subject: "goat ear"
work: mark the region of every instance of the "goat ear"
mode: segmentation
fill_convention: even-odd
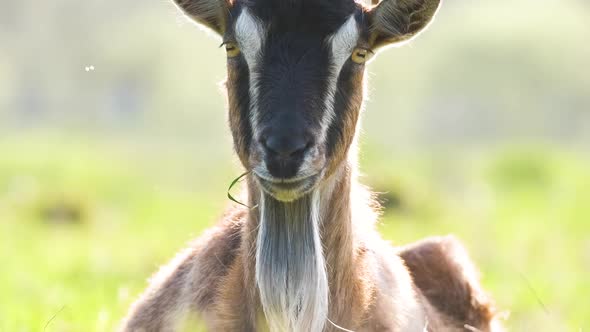
[[[369,10],[369,14],[371,25],[371,47],[375,49],[386,45],[410,40],[426,28],[433,18],[439,7],[441,0],[383,0],[376,6]]]
[[[226,24],[229,13],[228,6],[229,8],[229,3],[225,0],[173,0],[175,3],[185,14],[198,23],[214,31],[220,35],[224,35],[226,28]]]

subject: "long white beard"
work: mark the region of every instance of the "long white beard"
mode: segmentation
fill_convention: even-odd
[[[320,218],[320,203],[319,194],[315,191],[295,201],[287,203],[278,201],[265,193],[261,194],[260,215],[260,227],[258,233],[256,259],[256,278],[261,302],[270,330],[274,332],[282,331],[295,332],[321,332],[327,320],[329,290],[319,230]]]

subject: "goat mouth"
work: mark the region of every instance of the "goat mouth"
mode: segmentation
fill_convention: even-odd
[[[263,190],[279,201],[290,202],[299,198],[312,191],[319,181],[321,173],[318,173],[304,178],[290,179],[270,179],[256,175],[257,180]]]

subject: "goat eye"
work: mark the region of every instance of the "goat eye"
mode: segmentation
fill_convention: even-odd
[[[240,50],[237,44],[236,43],[228,42],[229,43],[225,43],[225,47],[227,55],[230,58],[238,56],[240,54]]]
[[[372,53],[371,51],[366,49],[360,48],[355,48],[351,56],[352,61],[359,64],[365,63],[370,57]]]

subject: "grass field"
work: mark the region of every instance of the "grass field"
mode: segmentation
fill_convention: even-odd
[[[229,202],[226,196],[227,185],[242,171],[231,153],[231,140],[226,123],[225,100],[219,83],[225,76],[226,55],[219,42],[188,23],[169,0],[133,1],[24,0],[3,2],[0,8],[0,261],[0,332],[78,332],[115,330],[129,305],[145,287],[147,278],[189,241],[215,222]],[[590,77],[587,68],[590,51],[590,7],[585,0],[446,1],[431,28],[411,44],[381,53],[368,67],[369,90],[363,122],[361,165],[365,175],[361,180],[379,192],[385,209],[379,226],[382,234],[396,244],[405,244],[431,235],[456,234],[465,244],[482,273],[482,282],[509,316],[506,322],[509,332],[590,332],[590,105]]]
[[[113,331],[130,303],[146,285],[145,280],[187,242],[213,223],[227,203],[225,188],[240,169],[224,154],[203,160],[190,144],[159,144],[133,141],[121,137],[106,139],[72,137],[61,135],[22,135],[0,140],[0,263],[0,331]],[[574,153],[550,148],[497,149],[484,153],[429,153],[384,157],[385,152],[370,145],[364,147],[362,162],[365,173],[364,181],[380,192],[385,209],[380,228],[384,236],[400,245],[433,234],[455,234],[464,241],[481,270],[483,283],[496,299],[499,307],[511,314],[506,323],[511,331],[584,331],[590,328],[590,161]]]

